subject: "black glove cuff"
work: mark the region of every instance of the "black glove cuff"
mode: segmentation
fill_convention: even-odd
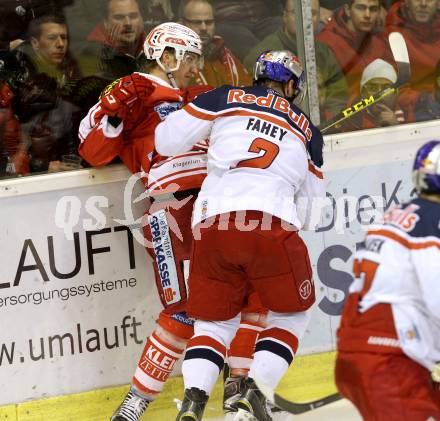
[[[122,121],[122,119],[116,116],[108,116],[108,120],[109,124],[116,128],[119,126]]]

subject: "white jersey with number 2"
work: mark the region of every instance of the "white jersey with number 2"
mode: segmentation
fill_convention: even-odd
[[[155,143],[157,151],[164,156],[176,155],[188,151],[198,141],[209,138],[208,159],[208,174],[202,185],[193,213],[193,226],[205,219],[220,214],[234,211],[255,210],[266,212],[292,224],[298,229],[313,229],[320,218],[310,218],[313,200],[324,197],[325,191],[322,172],[318,168],[322,163],[322,136],[298,107],[292,105],[274,90],[261,86],[240,88],[229,86],[224,86],[199,96],[181,110],[174,112],[156,128]],[[321,151],[314,164],[310,155],[311,145]]]

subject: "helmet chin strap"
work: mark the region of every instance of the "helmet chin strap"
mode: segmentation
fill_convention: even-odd
[[[174,88],[179,89],[176,82],[175,78],[172,72],[168,69],[168,71],[166,71],[167,76],[170,82],[170,83]]]
[[[283,84],[283,93],[285,98],[293,105],[297,95],[295,93],[291,96],[289,97],[286,92],[287,88],[287,83],[289,82],[287,82]]]

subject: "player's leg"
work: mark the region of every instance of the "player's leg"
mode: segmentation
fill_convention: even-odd
[[[239,325],[239,317],[238,315],[231,320],[213,322],[215,321],[196,320],[194,328],[194,335],[188,342],[182,369],[184,380],[185,391],[181,409],[177,417],[176,421],[201,421],[206,404],[224,364],[227,349]]]
[[[236,246],[228,230],[219,230],[217,218],[216,221],[200,231],[200,237],[194,242],[191,260],[191,270],[189,280],[190,293],[187,308],[189,314],[196,319],[194,336],[188,343],[184,362],[182,368],[185,386],[185,395],[182,409],[177,417],[177,421],[200,420],[209,395],[223,366],[227,350],[238,327],[240,320],[239,314],[245,303],[246,292],[246,280],[244,272],[235,262],[229,262],[223,252],[226,245]]]
[[[241,316],[240,325],[232,342],[228,350],[227,363],[224,369],[224,383],[223,408],[225,413],[236,412],[232,404],[238,400],[244,389],[244,382],[248,374],[254,353],[256,340],[259,334],[266,326],[267,310],[263,308],[257,294],[254,291],[248,298],[247,306],[243,310]]]
[[[168,314],[164,310],[160,315],[154,332],[147,338],[145,346],[140,358],[134,375],[131,384],[130,389],[121,405],[112,416],[111,421],[138,421],[148,406],[161,392],[175,365],[183,354],[188,340],[193,334],[192,320],[188,319],[185,313]]]
[[[261,302],[257,293],[253,291],[247,299],[247,303],[241,313],[240,325],[228,351],[228,363],[231,376],[247,376],[253,357],[256,340],[259,334],[266,326],[266,321],[268,310],[262,306]]]
[[[189,260],[192,241],[192,234],[190,224],[192,209],[194,198],[190,195],[190,200],[180,197],[185,205],[179,207],[179,200],[155,202],[150,211],[148,217],[149,223],[144,229],[145,239],[153,246],[146,249],[153,259],[156,284],[159,296],[165,309],[161,314],[154,332],[148,337],[129,390],[123,402],[112,416],[111,421],[137,421],[150,403],[161,391],[175,364],[183,354],[187,342],[193,332],[193,321],[187,318],[185,312],[187,293],[185,275],[186,264]]]
[[[246,272],[261,300],[263,306],[270,310],[267,317],[267,326],[260,334],[256,342],[254,358],[251,365],[245,389],[236,405],[239,410],[235,420],[247,419],[248,414],[254,414],[258,420],[271,420],[270,416],[267,412],[266,401],[252,379],[257,378],[264,381],[269,387],[275,388],[292,362],[298,346],[298,342],[305,330],[309,320],[309,310],[315,299],[311,268],[306,247],[296,232],[286,230],[279,219],[274,217],[271,230],[258,230],[248,247],[254,247],[254,255],[261,256],[249,263],[246,268]]]
[[[286,372],[293,360],[297,350],[299,339],[304,332],[310,318],[309,311],[294,313],[276,313],[270,311],[267,318],[268,325],[260,334],[256,344],[254,358],[251,365],[248,377],[245,383],[245,389],[240,398],[234,405],[239,411],[239,412],[234,420],[243,420],[247,419],[245,413],[251,413],[259,420],[271,420],[270,416],[267,410],[266,400],[257,387],[253,379],[263,379],[268,386],[274,389],[278,384]]]

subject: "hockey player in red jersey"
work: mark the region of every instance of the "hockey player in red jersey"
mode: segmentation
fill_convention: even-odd
[[[366,421],[417,421],[440,420],[440,193],[440,141],[430,141],[421,147],[417,152],[413,169],[413,179],[418,197],[385,213],[383,225],[372,226],[366,236],[364,248],[356,253],[353,268],[355,278],[345,305],[338,333],[336,371],[336,383],[342,395],[352,401]]]
[[[81,141],[79,152],[90,164],[97,166],[107,164],[118,155],[132,173],[141,175],[146,187],[153,197],[168,190],[166,180],[160,185],[155,185],[149,174],[154,160],[161,160],[154,153],[154,130],[157,124],[171,112],[180,108],[185,96],[191,98],[192,93],[185,90],[201,64],[201,40],[197,34],[183,25],[172,23],[164,23],[153,29],[147,37],[143,49],[149,62],[147,66],[149,73],[134,73],[119,79],[109,86],[81,123],[79,133]],[[159,317],[156,328],[147,340],[132,381],[131,389],[120,406],[111,417],[112,421],[138,421],[151,401],[160,393],[175,364],[182,354],[187,340],[193,334],[192,322],[183,312],[182,303],[186,297],[183,275],[183,260],[189,258],[192,237],[190,228],[180,227],[183,238],[181,242],[169,228],[162,212],[153,212],[148,215],[149,225],[144,226],[144,234],[154,246],[147,249],[155,261],[154,265],[157,283],[162,301],[166,307]],[[206,165],[202,153],[197,153],[199,160],[183,156],[180,161],[193,164],[185,167],[186,172],[175,182],[191,197],[191,189],[199,186],[206,172]],[[178,221],[190,219],[192,204],[190,200],[182,207],[175,209],[173,215]],[[174,260],[164,256],[162,251],[164,240],[171,242]],[[156,263],[168,265],[168,271],[160,270]],[[156,203],[152,203],[152,209],[161,209]],[[152,358],[163,363],[158,366]],[[168,165],[165,161],[162,170]]]
[[[224,362],[226,352],[240,322],[240,314],[251,291],[257,292],[264,307],[268,308],[267,326],[260,332],[249,374],[240,397],[233,405],[237,412],[233,420],[271,421],[265,399],[255,385],[254,378],[261,378],[274,389],[292,361],[297,350],[298,342],[308,323],[311,307],[315,301],[314,284],[307,250],[297,230],[315,228],[310,216],[314,197],[323,198],[325,192],[321,173],[318,167],[322,165],[322,136],[293,101],[300,101],[305,92],[305,76],[297,57],[287,51],[269,51],[259,56],[254,73],[254,86],[241,88],[225,86],[201,95],[182,109],[172,114],[156,128],[155,143],[157,151],[164,155],[175,155],[190,150],[196,142],[209,136],[208,159],[208,173],[194,206],[193,217],[194,242],[191,259],[187,313],[195,318],[194,335],[188,342],[183,367],[185,395],[177,421],[201,421],[207,401]]]
[[[206,142],[201,142],[190,152],[166,159],[154,152],[154,128],[166,116],[194,98],[199,93],[208,90],[209,86],[186,87],[200,65],[200,41],[197,35],[182,25],[168,23],[157,26],[147,37],[144,48],[149,62],[149,73],[134,73],[116,81],[105,91],[100,100],[90,111],[80,125],[80,154],[92,165],[101,166],[119,156],[132,173],[140,173],[153,203],[148,214],[148,223],[144,228],[145,239],[154,246],[147,249],[153,260],[157,286],[160,298],[165,308],[160,315],[156,329],[148,339],[132,381],[132,386],[124,401],[112,417],[113,421],[135,421],[139,419],[148,405],[159,393],[193,333],[193,321],[186,316],[185,307],[187,294],[184,274],[189,262],[192,239],[191,218],[193,204],[206,173]],[[264,325],[265,311],[254,294],[243,318],[243,323],[232,350],[234,357],[231,364],[238,373],[246,372],[252,356],[256,336]],[[229,399],[233,399],[242,382],[242,377],[226,380],[225,394]],[[158,369],[152,360],[154,354],[156,360],[167,361],[167,365]],[[170,217],[177,222],[177,234],[169,223]],[[172,244],[171,253],[163,253],[166,244]]]

